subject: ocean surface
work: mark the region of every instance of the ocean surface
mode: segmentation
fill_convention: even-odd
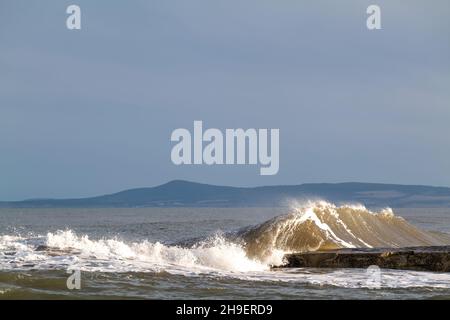
[[[153,208],[77,209],[0,209],[0,299],[450,299],[450,273],[363,269],[271,269],[271,265],[281,265],[286,252],[324,250],[349,247],[392,247],[420,245],[438,245],[450,243],[450,209],[387,209],[370,211],[362,206],[337,206],[323,201],[282,208]],[[78,273],[80,277],[80,289],[69,290],[67,283],[72,281]]]

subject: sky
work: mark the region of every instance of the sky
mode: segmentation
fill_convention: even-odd
[[[0,200],[81,197],[110,193],[130,188],[159,185],[176,178],[215,184],[246,186],[353,181],[450,186],[450,1],[409,0],[278,1],[272,0],[133,0],[129,1],[47,0],[1,0],[0,5]],[[205,128],[280,128],[280,167],[277,176],[260,176],[258,166],[247,165],[235,166],[175,166],[171,160],[171,132],[179,127],[192,130],[194,120],[202,120]],[[82,30],[66,29],[66,7],[72,4],[80,5],[82,15]],[[366,8],[372,4],[380,5],[382,29],[369,31],[366,26]]]

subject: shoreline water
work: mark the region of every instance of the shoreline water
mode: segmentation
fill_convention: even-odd
[[[316,237],[326,235],[326,229],[315,228],[311,221],[316,219],[279,219],[289,213],[282,209],[243,208],[227,209],[194,209],[190,208],[154,209],[78,209],[0,210],[0,299],[237,299],[450,299],[450,273],[382,269],[377,290],[369,283],[367,270],[363,268],[269,268],[274,263],[264,256],[249,256],[239,239],[246,235],[258,242],[270,230],[280,230],[272,234],[281,238],[290,233],[282,231],[286,221],[292,226],[300,226],[301,233],[309,229],[314,236],[308,240],[315,242]],[[450,231],[449,212],[435,209],[402,211],[394,209],[394,216],[403,215],[407,222],[422,230],[430,230],[439,234]],[[355,241],[337,219],[332,229],[339,245]],[[66,285],[69,275],[68,268],[78,267],[81,275],[81,290],[69,290]],[[354,236],[360,237],[350,222],[341,217]],[[388,213],[380,221],[396,220]],[[283,259],[283,255],[274,255],[271,260]],[[365,242],[377,239],[361,238]],[[319,213],[319,221],[325,222]],[[304,230],[300,221],[308,227]],[[400,227],[405,224],[399,219]]]

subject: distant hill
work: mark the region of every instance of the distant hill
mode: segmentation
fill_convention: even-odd
[[[138,207],[248,207],[264,207],[287,206],[290,200],[322,199],[337,203],[361,203],[369,207],[450,207],[450,188],[440,187],[405,185],[365,183],[325,183],[279,186],[270,186],[246,188],[237,187],[219,186],[177,180],[155,187],[132,189],[112,194],[94,197],[77,199],[39,199],[10,202],[0,202],[0,207]]]

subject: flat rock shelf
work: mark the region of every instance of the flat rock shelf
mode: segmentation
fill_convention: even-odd
[[[430,247],[383,248],[373,248],[341,249],[329,251],[322,251],[285,254],[286,264],[279,266],[273,268],[299,268],[303,267],[316,268],[367,268],[370,266],[375,265],[380,268],[423,271],[450,272],[450,246],[434,246]]]

